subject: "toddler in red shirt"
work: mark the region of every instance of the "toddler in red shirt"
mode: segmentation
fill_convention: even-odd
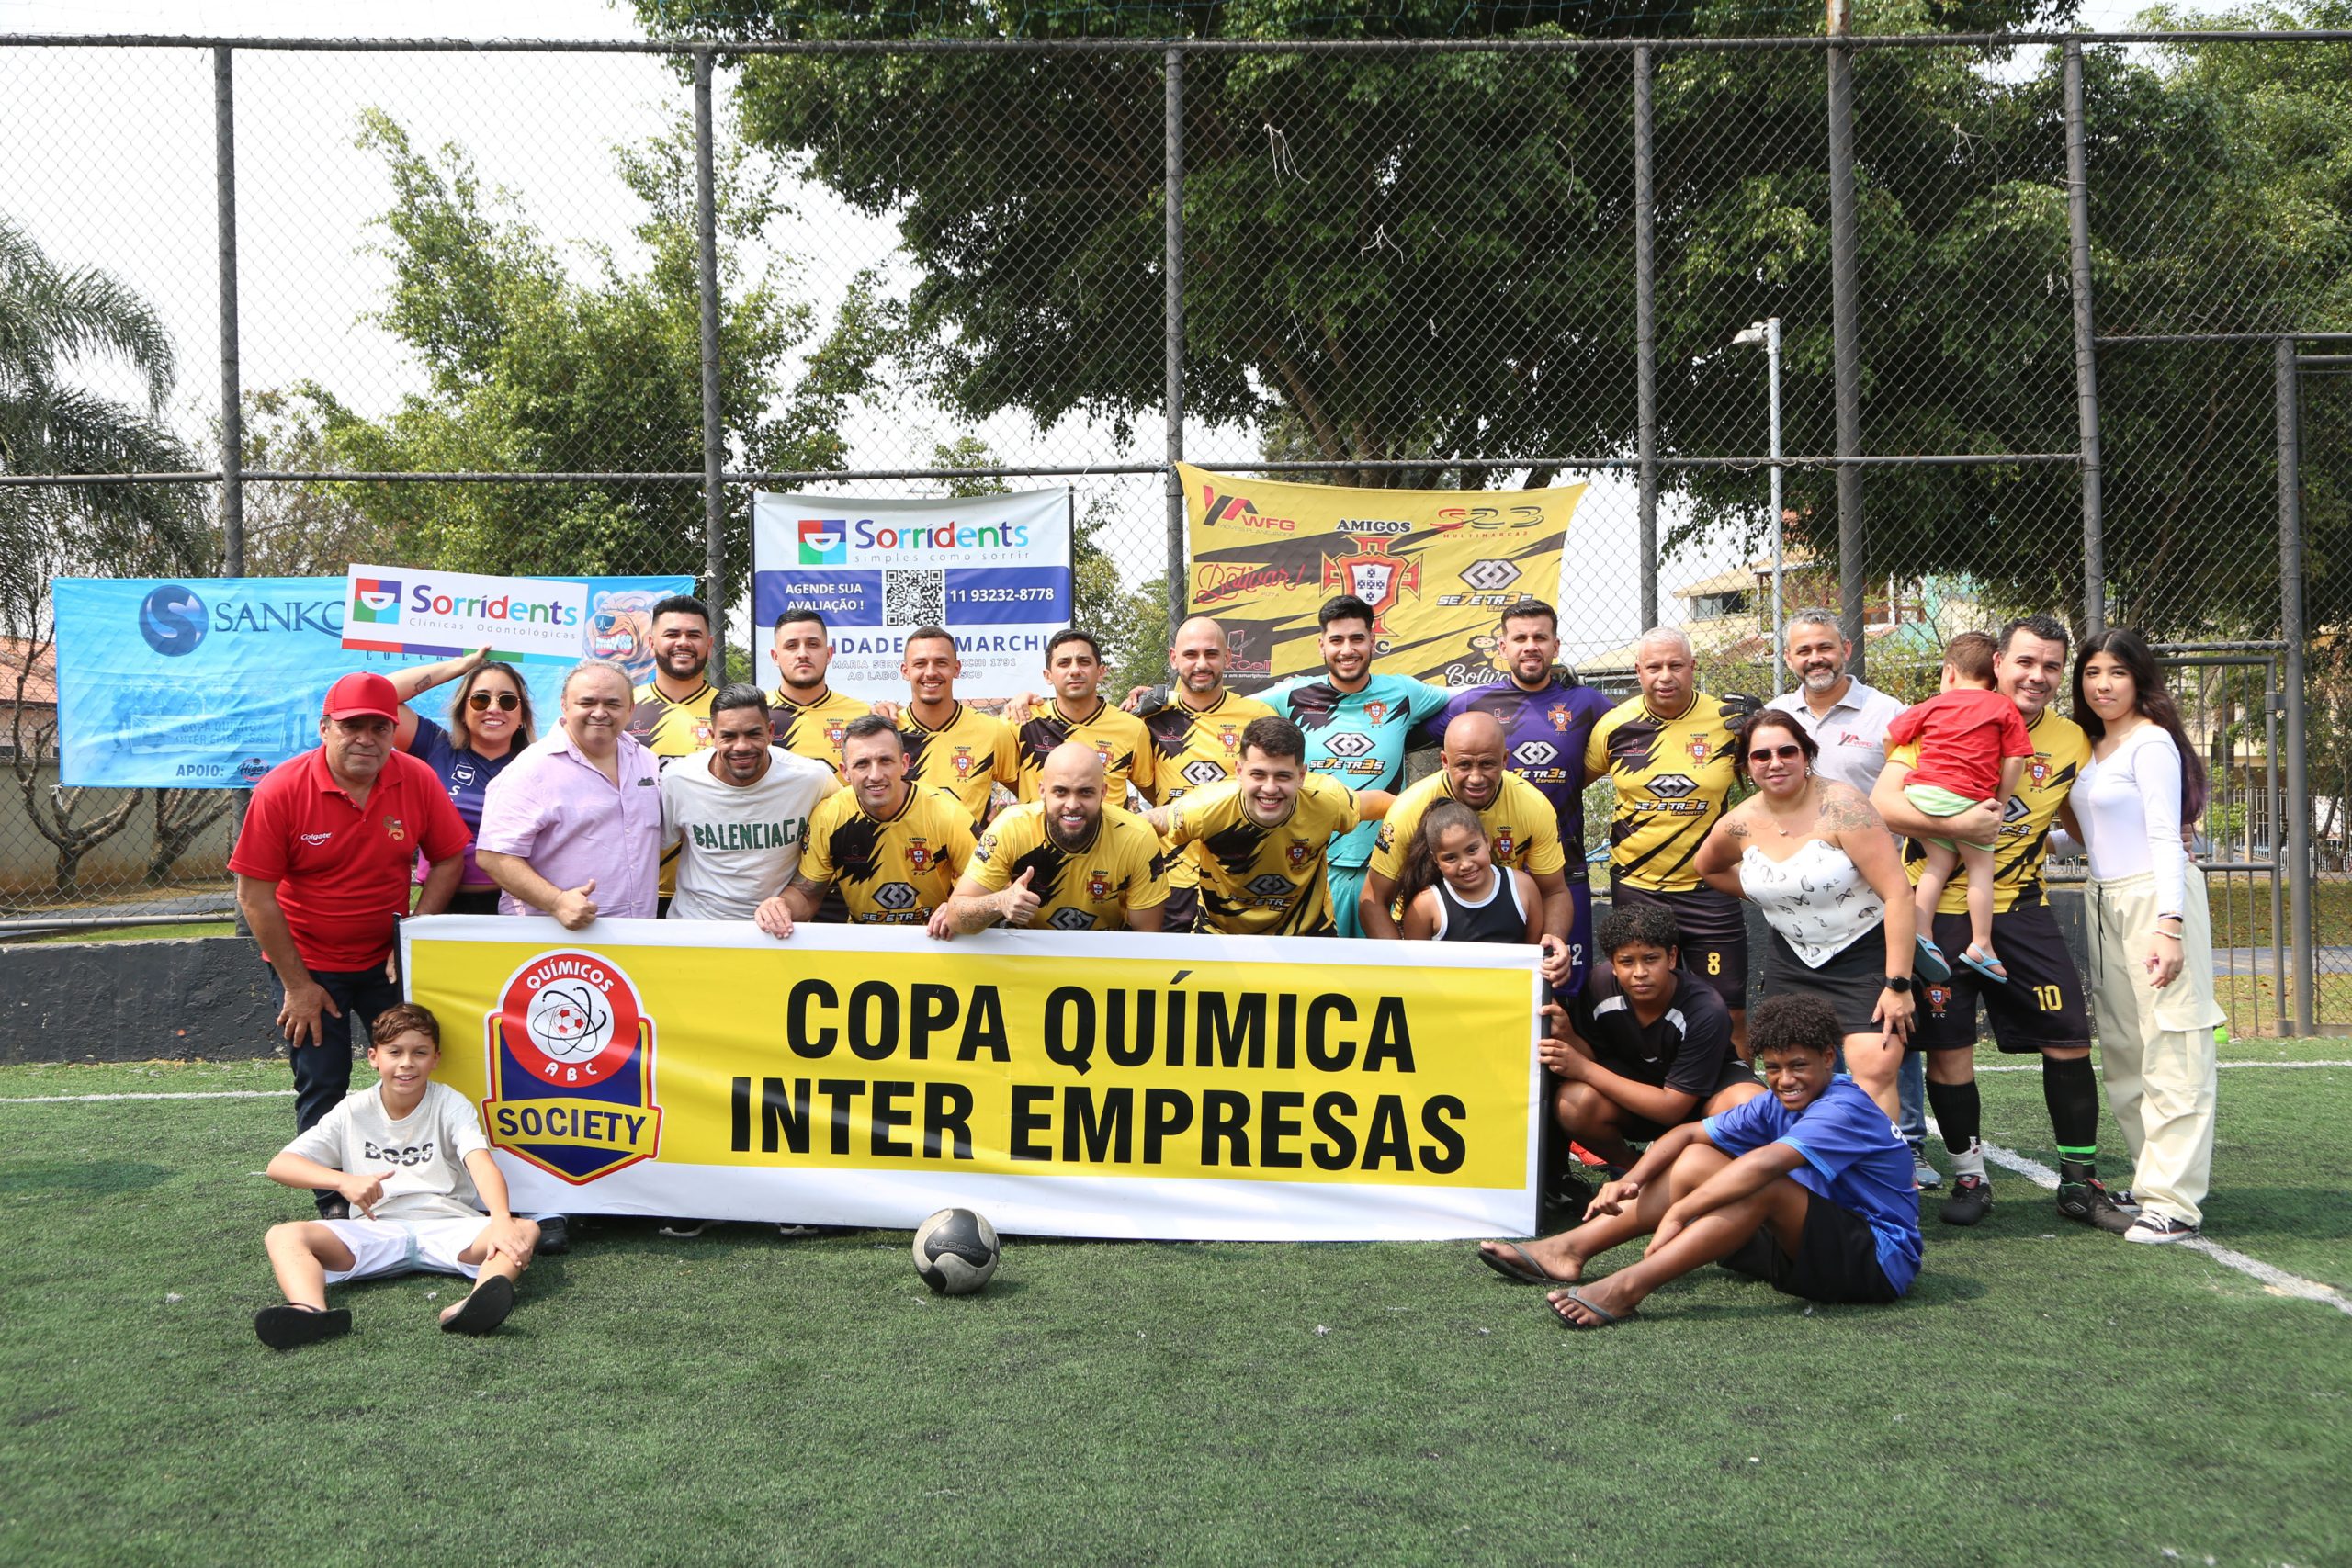
[[[1994,668],[1997,644],[1987,635],[1970,631],[1953,638],[1945,649],[1940,695],[1907,709],[1888,727],[1888,749],[1917,742],[1917,759],[1903,794],[1911,804],[1928,816],[1946,818],[1982,804],[2004,804],[2016,790],[2034,747],[2014,702],[1996,689]],[[1957,864],[1967,870],[1966,899],[1973,940],[1960,960],[1995,982],[2006,983],[2008,976],[1993,950],[1992,925],[1996,844],[1928,838],[1925,870],[1915,891],[1920,932],[1929,931],[1942,890]]]

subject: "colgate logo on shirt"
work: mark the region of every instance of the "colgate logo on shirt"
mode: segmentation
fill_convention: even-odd
[[[300,835],[301,841],[312,847],[322,846],[329,841],[334,836],[332,830],[322,832],[307,832]]]

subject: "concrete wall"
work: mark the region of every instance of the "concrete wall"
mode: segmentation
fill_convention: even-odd
[[[114,893],[148,894],[145,871],[156,845],[151,791],[85,790],[75,819],[85,823],[106,816],[128,795],[138,796],[127,825],[84,858],[80,866],[81,891],[85,899]],[[56,851],[33,824],[17,779],[0,760],[0,891],[36,906],[54,898]],[[226,865],[234,821],[232,814],[210,825],[172,867],[175,886],[216,877],[227,887]],[[35,767],[35,788],[44,801],[58,780],[56,765],[44,761]]]

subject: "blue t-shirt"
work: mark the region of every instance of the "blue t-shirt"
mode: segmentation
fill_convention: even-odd
[[[464,856],[460,887],[477,890],[493,889],[497,885],[477,865],[472,836],[477,834],[488,784],[526,749],[516,740],[504,756],[492,761],[456,744],[445,727],[420,715],[407,751],[432,768],[468,829],[469,835]],[[418,880],[424,878],[421,861]]]
[[[1567,874],[1571,880],[1586,877],[1583,764],[1591,728],[1616,705],[1608,696],[1555,671],[1544,687],[1531,693],[1508,679],[1455,693],[1446,705],[1437,728],[1465,714],[1477,711],[1494,716],[1504,730],[1507,767],[1537,788],[1554,806],[1560,836],[1569,860]]]
[[[1822,1095],[1799,1113],[1791,1113],[1771,1092],[1758,1096],[1702,1123],[1707,1141],[1734,1158],[1775,1142],[1786,1142],[1802,1155],[1805,1163],[1791,1172],[1792,1179],[1813,1194],[1862,1218],[1871,1229],[1879,1267],[1897,1294],[1905,1293],[1917,1271],[1923,1250],[1911,1154],[1879,1105],[1847,1075],[1839,1074]]]
[[[1448,692],[1408,676],[1373,674],[1363,690],[1347,694],[1333,686],[1327,674],[1302,675],[1256,694],[1257,698],[1296,725],[1306,737],[1306,767],[1342,783],[1352,791],[1396,791],[1402,788],[1406,750],[1415,729],[1444,711]],[[1375,819],[1334,838],[1327,852],[1329,865],[1358,869],[1369,863],[1381,824]]]

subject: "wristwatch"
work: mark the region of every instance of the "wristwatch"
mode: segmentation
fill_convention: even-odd
[[[1906,975],[1885,976],[1884,985],[1886,989],[1896,994],[1906,994],[1913,989],[1913,981],[1911,976]]]

